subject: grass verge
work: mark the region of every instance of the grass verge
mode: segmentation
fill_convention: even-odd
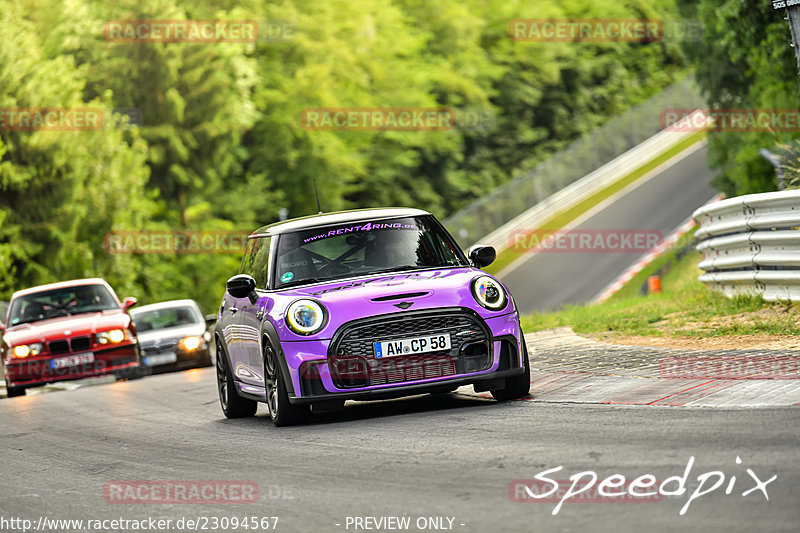
[[[678,154],[701,140],[705,137],[705,132],[701,131],[688,137],[670,149],[620,179],[616,182],[589,198],[572,207],[558,213],[544,222],[537,228],[528,228],[532,231],[539,229],[556,230],[560,229],[601,202],[615,194]],[[494,263],[484,270],[493,274],[497,274],[525,253],[508,248],[499,253]]]
[[[790,302],[771,303],[754,296],[742,296],[731,298],[709,290],[698,280],[700,255],[692,251],[676,262],[670,272],[662,278],[662,293],[644,296],[638,294],[638,290],[647,274],[635,277],[624,289],[605,302],[596,305],[570,306],[554,313],[536,313],[523,317],[522,326],[525,333],[561,326],[571,326],[576,333],[585,333],[658,337],[710,337],[734,335],[800,335],[800,308]],[[678,248],[673,248],[660,257],[665,262]]]

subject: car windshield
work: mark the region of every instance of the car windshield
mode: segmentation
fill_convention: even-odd
[[[201,323],[204,321],[193,308],[189,306],[173,307],[148,310],[143,309],[131,312],[131,315],[139,333],[147,331],[173,328]]]
[[[33,293],[16,298],[11,303],[9,314],[9,325],[13,326],[58,317],[98,311],[120,309],[119,304],[104,285],[91,284],[93,285],[83,285]]]
[[[302,230],[279,235],[274,268],[274,287],[278,289],[301,284],[355,276],[422,268],[448,267],[465,265],[466,261],[460,250],[449,235],[429,216],[420,216],[348,223]]]

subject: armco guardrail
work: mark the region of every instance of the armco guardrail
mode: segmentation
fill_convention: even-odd
[[[699,267],[706,272],[698,278],[710,288],[724,292],[728,296],[739,294],[759,294],[767,301],[787,300],[800,301],[800,189],[735,197],[701,207],[692,215],[701,228],[694,235],[702,240],[696,249],[704,255]]]

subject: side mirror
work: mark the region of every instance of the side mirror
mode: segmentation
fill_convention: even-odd
[[[137,304],[138,300],[136,298],[130,297],[126,297],[123,301],[122,307],[124,312],[125,311],[126,311]]]
[[[235,298],[244,298],[250,296],[255,290],[256,284],[254,279],[252,276],[245,274],[239,274],[232,277],[226,282],[226,288],[228,293]]]
[[[496,252],[493,246],[477,244],[469,249],[468,254],[469,259],[474,266],[478,268],[483,268],[491,264],[496,259]]]
[[[204,317],[207,328],[215,323],[217,319],[217,316],[213,314],[209,314]]]

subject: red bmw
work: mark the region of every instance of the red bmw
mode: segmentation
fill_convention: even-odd
[[[138,377],[143,367],[134,324],[126,311],[136,303],[136,298],[126,298],[122,303],[108,284],[103,279],[95,278],[69,281],[30,288],[12,294],[6,317],[0,317],[0,357],[9,397],[24,395],[27,388],[43,385],[47,383],[110,374],[120,377]]]

